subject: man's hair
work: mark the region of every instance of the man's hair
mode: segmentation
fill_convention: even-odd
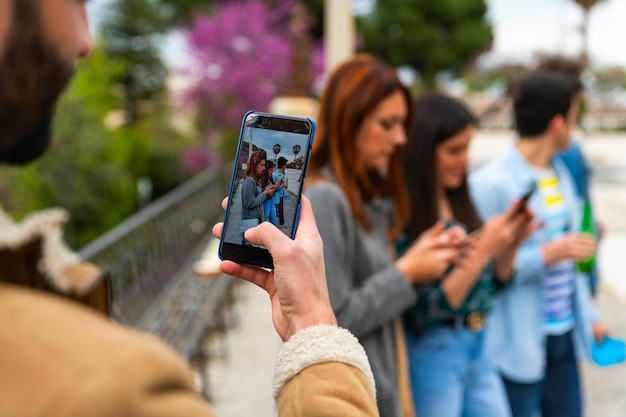
[[[580,90],[579,86],[580,82],[562,74],[553,71],[537,70],[526,75],[519,81],[513,96],[516,129],[520,137],[535,137],[544,133],[555,116],[559,115],[566,117],[573,103],[573,99]]]
[[[281,156],[281,157],[278,158],[277,163],[277,167],[280,169],[284,167],[287,163],[287,159],[286,158]]]
[[[556,72],[571,77],[577,84],[578,91],[582,91],[584,87],[580,80],[582,73],[584,70],[584,61],[555,55],[555,56],[550,55],[542,58],[538,64],[536,69],[542,71],[547,71]]]

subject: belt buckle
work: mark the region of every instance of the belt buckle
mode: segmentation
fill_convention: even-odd
[[[469,330],[473,332],[477,332],[483,329],[485,325],[486,318],[484,313],[480,312],[472,312],[467,315],[466,320],[466,326]]]

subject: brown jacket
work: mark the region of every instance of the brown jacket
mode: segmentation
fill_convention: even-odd
[[[113,323],[105,316],[53,293],[62,293],[103,311],[102,298],[90,283],[97,279],[98,271],[81,261],[64,244],[60,227],[65,219],[63,211],[50,210],[33,214],[20,223],[14,223],[0,210],[0,417],[110,417],[214,416],[208,404],[195,392],[191,371],[179,356],[160,340]],[[317,326],[300,331],[284,344],[278,357],[274,390],[280,416],[378,416],[374,395],[373,378],[365,352],[356,339],[346,330],[330,326]]]
[[[0,283],[0,417],[86,417],[114,416],[118,417],[213,416],[211,409],[195,392],[190,370],[174,351],[153,337],[133,331],[113,323],[101,315],[72,302],[33,290]],[[323,358],[302,361],[295,358],[290,340],[279,357],[279,364],[288,365],[278,372],[285,381],[275,387],[278,391],[277,401],[279,416],[378,416],[368,368],[364,372],[351,365],[352,360],[335,354],[340,361],[328,362]],[[316,337],[307,329],[292,338],[310,341]]]

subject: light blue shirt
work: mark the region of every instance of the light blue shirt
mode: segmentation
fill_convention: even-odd
[[[281,186],[280,186],[273,195],[274,203],[277,204],[280,202],[280,198],[285,196],[285,187]],[[276,168],[273,173],[272,175],[272,179],[274,183],[278,183],[281,180],[285,180],[285,174],[283,171],[282,173]]]
[[[487,329],[487,344],[491,359],[496,366],[507,378],[519,383],[533,383],[543,379],[545,370],[546,343],[543,284],[546,272],[541,246],[549,240],[544,227],[536,231],[522,244],[515,258],[515,273],[511,285],[497,294]],[[471,174],[469,179],[470,191],[475,205],[481,217],[487,219],[507,209],[512,203],[526,192],[532,182],[536,181],[536,173],[514,146],[501,157],[483,166]],[[593,305],[586,276],[577,273],[575,278],[574,311],[575,320],[574,335],[575,348],[579,357],[588,357],[593,342],[591,330],[592,323],[597,319],[598,313]],[[565,206],[569,213],[570,230],[576,230],[580,220],[581,206],[569,173],[561,161],[554,159],[553,165],[562,189]],[[546,214],[539,195],[535,192],[527,203],[538,219],[545,218]]]

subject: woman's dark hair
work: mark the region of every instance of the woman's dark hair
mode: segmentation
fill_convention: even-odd
[[[252,177],[257,183],[261,183],[263,173],[257,175],[257,168],[260,163],[264,160],[266,160],[266,153],[263,151],[255,151],[251,156],[246,170],[243,178]]]
[[[397,92],[401,93],[406,103],[409,116],[405,123],[405,129],[409,128],[412,102],[409,90],[403,85],[394,69],[374,56],[368,55],[357,55],[334,70],[322,96],[316,134],[309,165],[310,178],[323,177],[323,169],[330,168],[337,181],[347,196],[353,215],[365,230],[371,230],[373,220],[368,218],[364,205],[369,200],[388,196],[393,202],[393,227],[389,234],[393,238],[400,232],[408,217],[409,210],[405,187],[400,164],[400,149],[396,150],[391,157],[387,174],[383,175],[377,170],[366,167],[362,161],[355,157],[358,153],[357,135],[365,118],[385,99]]]
[[[272,177],[270,173],[268,172],[275,166],[274,162],[270,160],[266,160],[266,164],[265,169],[263,172],[262,179],[262,187],[265,187],[273,183]]]
[[[421,96],[415,101],[413,123],[403,155],[404,174],[407,185],[412,212],[406,230],[409,239],[413,240],[422,232],[433,225],[439,219],[439,210],[437,194],[436,159],[436,148],[443,142],[454,136],[469,126],[476,125],[477,120],[465,105],[453,98],[440,92],[430,92]],[[471,230],[478,228],[482,223],[470,198],[467,183],[467,176],[458,188],[446,191],[455,219],[465,224]]]

